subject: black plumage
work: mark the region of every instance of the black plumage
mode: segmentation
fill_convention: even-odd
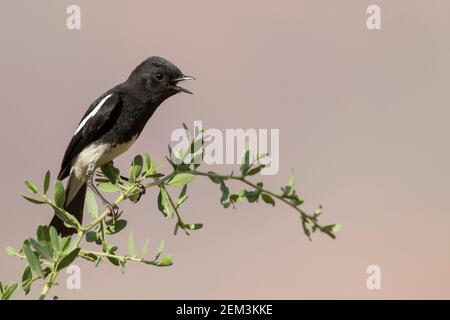
[[[82,222],[83,210],[86,190],[89,183],[91,188],[96,188],[88,177],[90,167],[95,168],[111,161],[116,157],[127,150],[142,131],[149,119],[164,100],[177,93],[182,92],[191,93],[190,91],[177,85],[180,81],[194,79],[184,75],[176,66],[167,60],[159,57],[150,57],[136,67],[127,80],[106,92],[93,102],[82,118],[78,127],[65,152],[58,177],[61,181],[70,175],[66,189],[66,202],[64,208]],[[55,216],[51,223],[62,236],[73,234],[76,230],[68,228]]]

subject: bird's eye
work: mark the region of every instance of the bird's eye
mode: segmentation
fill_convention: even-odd
[[[164,74],[162,73],[157,73],[156,75],[156,79],[159,81],[163,80],[164,78]]]

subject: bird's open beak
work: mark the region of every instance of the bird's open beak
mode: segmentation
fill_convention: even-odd
[[[189,90],[187,89],[177,85],[178,83],[179,82],[189,80],[195,80],[195,78],[190,76],[182,76],[182,77],[172,80],[173,85],[171,86],[174,88],[178,91],[180,92],[184,92],[190,94],[194,94]]]

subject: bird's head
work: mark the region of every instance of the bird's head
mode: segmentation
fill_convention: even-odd
[[[140,64],[136,68],[131,74],[127,82],[130,87],[130,89],[136,97],[146,103],[150,103],[153,105],[158,105],[171,96],[181,92],[192,94],[192,92],[180,86],[179,83],[186,80],[193,80],[193,77],[184,75],[179,68],[169,61],[163,58],[154,56],[146,59]]]

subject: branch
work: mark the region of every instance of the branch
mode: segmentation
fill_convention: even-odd
[[[264,166],[256,162],[263,156],[258,156],[254,163],[250,163],[249,150],[246,150],[244,160],[240,168],[240,175],[223,175],[210,171],[206,172],[197,170],[201,163],[184,163],[188,155],[195,161],[199,156],[193,156],[200,148],[203,152],[204,139],[195,137],[189,149],[191,153],[185,152],[178,156],[173,153],[170,147],[168,160],[172,167],[172,171],[166,174],[157,171],[153,160],[147,154],[135,156],[130,167],[128,177],[120,176],[120,170],[111,163],[102,167],[101,172],[97,172],[96,186],[104,192],[119,193],[114,203],[117,207],[127,199],[136,204],[148,188],[159,187],[158,208],[165,218],[177,218],[174,234],[180,227],[188,235],[190,230],[198,230],[204,226],[200,223],[185,223],[180,212],[180,208],[188,198],[186,194],[188,185],[198,176],[207,177],[214,183],[219,185],[221,193],[220,203],[226,208],[233,206],[246,200],[250,203],[257,202],[262,199],[264,203],[275,206],[276,200],[285,203],[299,214],[304,233],[311,241],[311,234],[318,230],[334,239],[340,225],[333,224],[323,226],[317,221],[322,212],[321,207],[310,215],[300,208],[303,202],[296,193],[292,175],[287,186],[281,188],[282,193],[276,193],[265,188],[262,182],[254,183],[248,178],[259,173]],[[106,208],[99,214],[96,200],[91,193],[86,198],[88,211],[93,219],[82,227],[75,217],[64,209],[65,191],[61,181],[55,180],[53,199],[48,196],[50,181],[50,172],[46,171],[42,191],[29,181],[25,183],[28,190],[39,198],[23,194],[22,197],[28,201],[39,205],[45,204],[50,206],[58,217],[68,226],[77,230],[77,234],[72,237],[60,238],[53,227],[38,226],[36,239],[29,238],[24,241],[21,250],[17,251],[11,247],[7,247],[7,253],[22,260],[27,264],[22,276],[22,287],[27,295],[33,282],[43,279],[43,287],[38,299],[45,299],[54,285],[59,272],[70,265],[77,258],[86,259],[98,265],[104,261],[108,261],[117,266],[123,273],[127,262],[143,263],[154,266],[161,267],[172,265],[172,255],[167,255],[160,259],[164,246],[163,240],[152,259],[146,259],[149,241],[144,244],[140,256],[136,255],[133,234],[129,234],[127,254],[117,255],[118,247],[110,243],[108,237],[122,231],[128,225],[125,219],[110,222],[105,220],[111,214],[110,208]],[[0,283],[1,299],[9,299],[17,287],[17,282],[3,288]],[[243,188],[236,193],[232,193],[226,184],[228,180],[238,181],[251,190]],[[101,247],[101,251],[82,250],[81,245],[83,238],[88,242],[94,242]],[[174,187],[183,187],[177,200],[171,196],[168,189]]]

